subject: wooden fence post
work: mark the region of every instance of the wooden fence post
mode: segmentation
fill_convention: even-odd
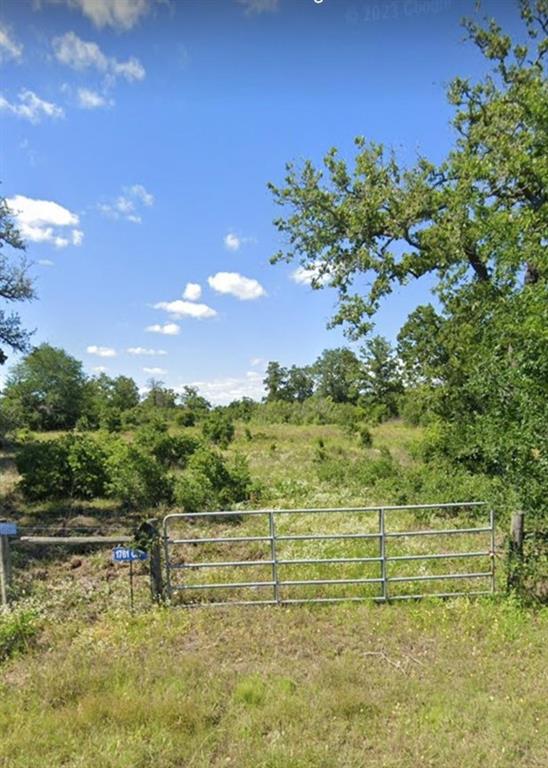
[[[11,567],[11,557],[9,539],[8,535],[0,535],[0,605],[5,606],[8,604],[9,592],[11,585],[12,570]]]
[[[511,524],[509,547],[508,578],[507,585],[509,590],[515,589],[520,586],[521,574],[521,567],[523,563],[524,523],[525,514],[522,510],[513,514]]]

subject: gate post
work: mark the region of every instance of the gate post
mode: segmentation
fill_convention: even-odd
[[[522,510],[513,514],[511,524],[508,559],[508,575],[507,584],[508,590],[519,588],[521,577],[521,567],[523,563],[524,525],[525,514]]]
[[[11,584],[11,578],[12,574],[11,565],[11,557],[9,539],[7,535],[0,535],[0,605],[7,606]]]
[[[148,552],[150,557],[150,567],[149,565],[151,594],[154,602],[159,603],[163,602],[165,597],[164,588],[164,584],[162,572],[160,534],[156,520],[148,520],[141,523],[137,530],[136,541],[140,544],[141,548]]]

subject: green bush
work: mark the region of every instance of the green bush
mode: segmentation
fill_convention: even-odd
[[[243,457],[237,456],[232,464],[228,464],[222,456],[205,448],[200,448],[190,458],[186,470],[175,480],[175,502],[189,512],[228,509],[232,506],[249,498],[252,488],[252,483],[247,464]]]
[[[22,477],[20,487],[26,498],[33,501],[66,498],[88,499],[104,495],[107,481],[106,451],[95,438],[78,434],[70,434],[57,439],[35,442],[31,441],[23,443],[16,455],[17,468]]]
[[[21,445],[16,454],[16,466],[21,476],[20,487],[26,498],[33,501],[51,499],[57,499],[70,496],[72,487],[71,472],[69,461],[69,449],[68,442],[62,438],[37,442],[26,442]]]
[[[234,437],[234,425],[229,416],[219,411],[212,411],[204,421],[202,427],[202,432],[205,438],[211,442],[216,444],[226,449]]]
[[[162,421],[154,421],[138,429],[136,434],[135,443],[151,454],[164,467],[168,468],[175,467],[184,468],[189,457],[199,447],[199,440],[189,435],[169,435],[167,424]]]
[[[367,425],[363,424],[358,427],[358,441],[360,446],[364,448],[370,448],[373,443],[373,438],[371,433]]]
[[[39,622],[37,614],[34,610],[27,608],[16,608],[0,612],[0,662],[18,653],[24,652],[28,647],[39,631]]]
[[[82,499],[89,499],[104,496],[108,479],[107,470],[107,453],[97,439],[84,435],[74,435],[63,438],[59,441],[67,445],[68,463],[70,470],[70,495],[75,498]]]
[[[142,447],[137,445],[129,445],[122,440],[118,440],[111,443],[107,464],[109,480],[107,486],[108,495],[120,501],[128,507],[137,508],[171,503],[173,496],[173,481],[159,461]]]

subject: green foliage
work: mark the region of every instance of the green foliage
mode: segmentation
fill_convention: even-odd
[[[366,424],[362,424],[358,429],[358,438],[360,446],[364,448],[370,448],[373,443],[373,438],[369,428]]]
[[[61,439],[54,439],[38,442],[26,442],[18,450],[16,456],[16,466],[21,476],[20,487],[26,497],[30,500],[57,499],[70,496],[71,486],[70,469],[68,457],[68,447],[66,441]]]
[[[223,448],[227,447],[233,439],[235,430],[233,422],[227,414],[217,410],[210,413],[204,421],[202,427],[202,432],[205,438],[211,442],[218,445]]]
[[[43,343],[36,348],[12,369],[8,377],[2,400],[2,406],[18,425],[40,430],[70,429],[74,427],[84,410],[86,394],[86,383],[81,363],[62,350]]]
[[[6,609],[0,612],[0,662],[4,661],[8,658],[26,650],[38,633],[40,624],[37,612],[33,609],[26,607],[16,607],[12,609]]]
[[[108,477],[107,494],[131,508],[152,507],[171,503],[173,496],[173,482],[171,478],[157,459],[141,446],[128,444],[121,439],[111,441],[107,464]]]
[[[35,296],[32,281],[28,274],[28,264],[24,258],[9,258],[3,251],[5,244],[15,251],[21,251],[25,248],[21,235],[14,222],[12,212],[9,208],[5,197],[0,197],[0,299],[7,304],[14,302],[32,300]],[[16,352],[26,352],[29,348],[31,334],[22,327],[20,318],[16,312],[7,312],[5,308],[0,308],[0,347],[7,347]],[[6,362],[7,356],[4,349],[0,348],[0,366]]]
[[[136,432],[135,441],[137,445],[141,446],[150,453],[164,468],[183,468],[186,464],[188,458],[198,447],[200,441],[188,434],[169,435],[166,422],[155,420],[142,427]]]
[[[91,499],[105,495],[108,478],[106,465],[107,453],[102,443],[96,438],[83,435],[73,434],[61,439],[59,442],[66,447],[70,479],[70,496],[79,499]]]
[[[253,487],[247,463],[242,456],[237,456],[230,464],[219,454],[202,446],[191,456],[186,469],[175,481],[175,502],[189,512],[229,509],[236,504],[248,499]]]
[[[403,401],[409,419],[425,422],[427,412],[444,423],[435,452],[439,461],[453,464],[455,477],[472,472],[502,479],[522,506],[539,518],[546,518],[547,440],[546,436],[548,363],[545,330],[548,325],[548,252],[546,248],[548,168],[548,97],[544,62],[548,13],[545,1],[534,2],[520,2],[524,39],[517,44],[492,21],[485,28],[466,20],[467,32],[492,69],[478,84],[457,76],[447,95],[454,112],[455,143],[443,162],[436,164],[421,156],[413,167],[405,167],[381,145],[357,137],[355,162],[350,167],[333,148],[326,154],[321,171],[307,161],[301,170],[289,164],[283,187],[270,185],[275,200],[287,213],[275,222],[290,248],[273,256],[273,262],[295,260],[314,273],[313,288],[332,287],[339,291],[338,310],[331,324],[344,324],[353,339],[370,332],[380,304],[395,288],[431,274],[440,309],[427,305],[413,311],[398,336],[398,352],[405,383],[421,395],[420,404],[413,404],[411,392]],[[395,413],[402,393],[396,372],[400,362],[380,344],[371,341],[370,374],[364,382],[366,407],[370,391],[372,407]],[[379,386],[383,379],[394,384],[387,389]]]

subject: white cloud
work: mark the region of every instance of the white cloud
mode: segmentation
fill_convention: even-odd
[[[89,354],[94,355],[105,358],[112,358],[117,356],[116,350],[112,348],[94,345],[91,345],[86,348],[86,352]]]
[[[118,76],[130,82],[144,79],[146,72],[141,63],[134,57],[130,57],[127,61],[121,62],[115,58],[106,56],[96,42],[85,41],[78,37],[74,32],[70,31],[53,39],[52,44],[55,56],[59,62],[76,70],[83,71],[89,69],[94,69],[108,77],[111,81],[115,81]]]
[[[306,268],[300,265],[291,275],[291,279],[298,284],[311,285],[315,281],[320,286],[324,286],[328,284],[330,278],[328,273],[321,274],[319,267]]]
[[[246,15],[259,14],[277,11],[279,6],[279,0],[236,0],[240,5],[244,6]]]
[[[252,367],[264,367],[265,363],[264,359],[260,357],[252,357],[249,362]]]
[[[241,246],[250,243],[256,242],[255,238],[251,237],[244,237],[237,234],[233,232],[229,232],[224,238],[224,244],[227,249],[234,252],[240,249]]]
[[[0,24],[0,60],[1,62],[4,58],[17,60],[20,59],[23,51],[23,46],[15,41],[11,36],[6,26]]]
[[[22,195],[16,195],[15,197],[7,199],[8,206],[13,213],[17,225],[24,240],[35,242],[49,243],[59,248],[68,246],[71,241],[73,245],[80,245],[84,235],[77,227],[79,223],[79,216],[55,202],[29,198]],[[65,231],[70,227],[75,227],[69,232]],[[70,234],[70,240],[66,235]]]
[[[189,282],[187,283],[183,293],[183,298],[192,301],[196,301],[200,299],[202,293],[202,289],[200,285],[196,283]]]
[[[78,88],[78,103],[81,108],[86,109],[95,109],[109,107],[114,105],[114,101],[95,91],[85,88]]]
[[[18,95],[18,103],[9,102],[3,95],[0,95],[0,111],[7,112],[21,118],[28,120],[32,123],[36,124],[43,118],[49,118],[54,119],[64,117],[64,110],[53,102],[49,102],[40,98],[33,91],[22,89]]]
[[[128,354],[135,356],[164,356],[168,354],[165,350],[159,349],[158,350],[154,349],[139,347],[131,347],[127,349]]]
[[[172,336],[180,334],[180,326],[175,323],[166,323],[162,325],[160,324],[154,324],[147,327],[145,331],[149,332]]]
[[[192,302],[181,300],[176,300],[169,302],[159,302],[153,305],[154,308],[164,310],[174,317],[179,318],[186,316],[201,319],[217,316],[217,312],[206,304]]]
[[[220,272],[215,275],[208,278],[208,285],[219,293],[232,295],[241,300],[253,300],[266,295],[266,292],[257,280],[245,277],[237,273],[225,272]]]
[[[106,373],[108,370],[108,368],[104,366],[95,366],[91,368],[94,373],[102,374],[100,373]]]
[[[152,375],[163,375],[167,374],[167,370],[159,367],[144,367],[143,370],[146,373]]]
[[[240,238],[234,233],[229,233],[225,236],[224,241],[225,246],[228,250],[235,251],[240,248],[241,242]]]
[[[233,400],[248,397],[258,400],[264,395],[263,375],[257,372],[251,371],[242,377],[231,377],[219,378],[208,380],[190,382],[190,385],[196,387],[203,396],[215,405],[226,404]],[[183,392],[184,384],[174,388],[178,392]]]
[[[140,184],[124,187],[121,194],[112,202],[102,203],[98,204],[98,210],[106,217],[117,220],[124,219],[133,223],[141,223],[142,219],[140,213],[141,206],[151,207],[154,203],[154,196],[146,190],[144,186]]]
[[[46,267],[50,267],[54,266],[54,262],[48,259],[41,259],[37,261],[38,265]]]
[[[136,184],[128,188],[128,192],[135,198],[141,201],[145,206],[149,207],[154,204],[154,196],[146,190],[144,186],[139,184]]]
[[[117,29],[129,30],[143,17],[149,12],[154,0],[42,0],[43,4],[63,4],[70,8],[79,10],[99,28],[110,26]],[[36,5],[40,8],[40,0],[35,0]]]

